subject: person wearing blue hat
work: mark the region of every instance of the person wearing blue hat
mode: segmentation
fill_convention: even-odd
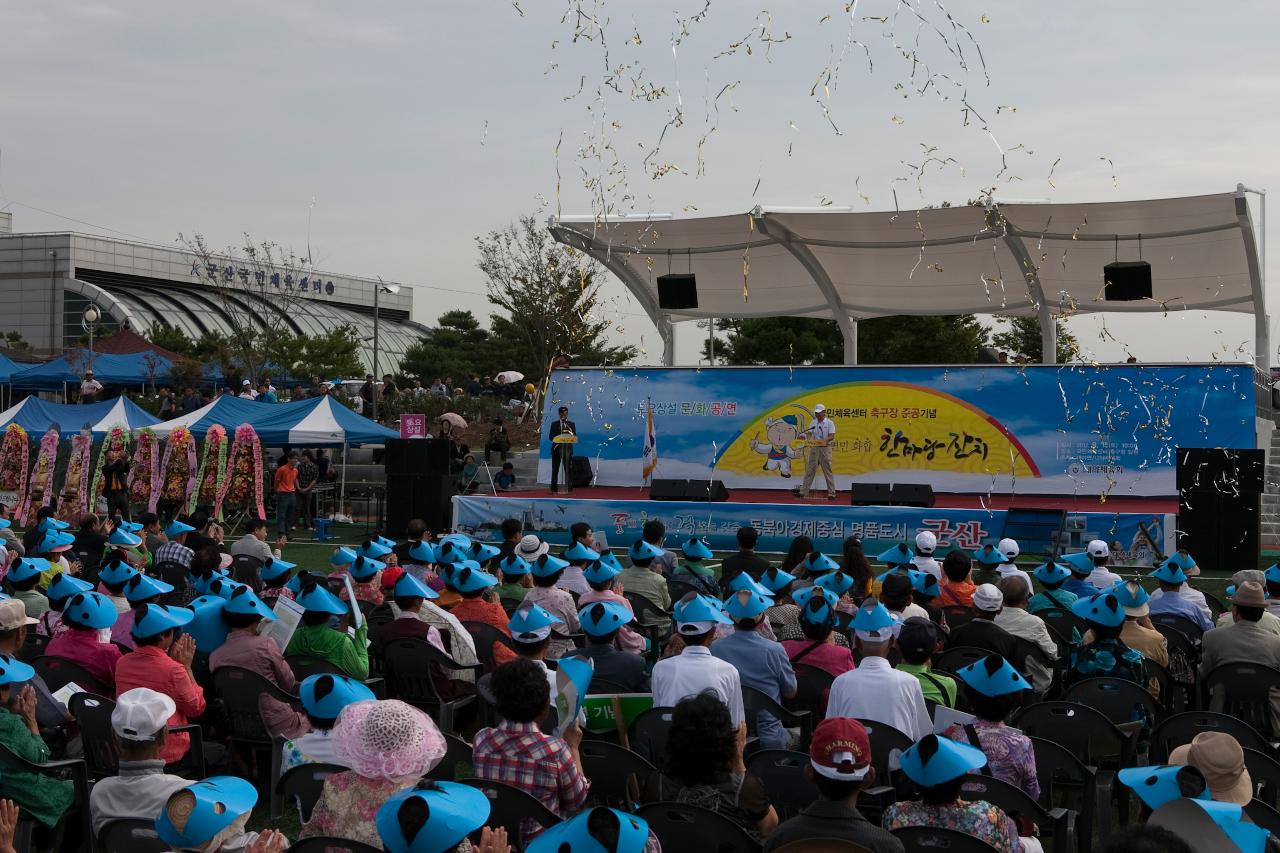
[[[728,706],[733,727],[744,725],[745,716],[739,672],[735,666],[713,656],[709,647],[719,625],[732,623],[717,599],[689,592],[675,604],[673,615],[677,631],[686,646],[680,654],[660,660],[653,667],[651,680],[655,706],[673,707],[682,699],[710,689]]]
[[[61,614],[66,601],[76,594],[92,590],[92,584],[77,577],[60,572],[56,572],[46,591],[48,610],[40,616],[35,630],[38,635],[51,638],[66,630],[66,626],[62,623]]]
[[[1071,665],[1066,678],[1067,685],[1083,679],[1098,677],[1120,678],[1146,686],[1148,679],[1144,658],[1139,652],[1126,646],[1120,638],[1126,616],[1124,608],[1115,594],[1109,592],[1098,595],[1091,599],[1080,599],[1074,607],[1073,613],[1085,620],[1089,627],[1090,642],[1072,650]]]
[[[108,631],[120,615],[115,606],[104,594],[90,591],[74,594],[64,605],[62,621],[67,630],[52,639],[46,648],[45,655],[70,660],[80,665],[105,688],[114,691],[116,666],[122,655],[118,647],[108,640],[103,641],[101,632]]]
[[[933,729],[919,682],[914,675],[894,669],[887,658],[895,646],[900,623],[875,597],[864,600],[850,624],[861,661],[857,668],[836,678],[829,694],[827,717],[837,716],[876,721],[891,725],[915,740]]]
[[[779,641],[790,639],[798,639],[803,636],[799,623],[799,607],[791,596],[797,582],[794,575],[777,567],[769,567],[763,571],[755,585],[773,600],[770,607],[765,613],[765,621],[774,637]]]
[[[261,834],[245,831],[244,825],[257,802],[258,793],[250,782],[235,776],[211,776],[172,794],[154,823],[157,835],[176,850],[200,850],[204,851],[243,850],[256,842],[262,843],[260,849],[274,852],[282,849],[287,842],[274,830],[266,830]]]
[[[734,632],[716,641],[711,648],[712,655],[733,665],[737,670],[742,684],[760,691],[780,704],[796,696],[797,680],[786,651],[777,641],[766,638],[757,629],[773,601],[757,592],[745,589],[730,594],[724,605],[725,613],[733,620]],[[772,714],[761,712],[758,716],[756,730],[763,749],[788,749],[792,740],[780,721]]]
[[[585,567],[601,558],[594,546],[593,529],[585,522],[577,522],[570,526],[570,543],[561,556],[569,563],[558,584],[561,588],[580,595],[585,594],[590,588],[583,575]]]
[[[914,553],[905,543],[900,543],[887,549],[875,558],[891,569],[902,567],[909,567],[913,565]]]
[[[132,607],[124,595],[124,586],[130,579],[139,574],[139,571],[120,555],[113,555],[100,566],[98,573],[98,580],[101,586],[121,614],[128,612]]]
[[[520,604],[533,584],[530,564],[513,551],[513,552],[497,559],[495,563],[498,573],[499,583],[495,588],[495,592],[505,607],[514,607]]]
[[[357,601],[369,602],[375,606],[382,604],[385,598],[380,582],[381,573],[387,568],[385,563],[360,553],[344,572],[352,578],[352,590]],[[339,596],[347,601],[347,592],[344,586]],[[340,576],[343,572],[334,573]]]
[[[627,626],[635,619],[629,607],[612,600],[597,600],[583,605],[578,614],[579,622],[587,641],[585,647],[577,651],[575,655],[593,661],[594,676],[621,686],[628,692],[643,693],[649,691],[649,679],[646,673],[645,659],[639,654],[621,650],[619,641],[623,631],[631,631]]]
[[[38,619],[49,609],[48,597],[37,589],[44,574],[51,567],[48,560],[36,557],[23,557],[13,564],[5,577],[6,584],[13,598],[23,602],[28,616]]]
[[[590,588],[588,592],[580,596],[578,600],[579,609],[594,602],[609,602],[631,613],[631,604],[625,597],[615,590],[617,576],[621,574],[621,570],[601,559],[590,563],[584,571],[584,577]],[[624,626],[618,634],[616,641],[621,651],[638,655],[644,655],[648,647],[647,639],[631,628]],[[627,623],[631,622],[634,618],[628,618]]]
[[[258,594],[260,598],[270,606],[274,606],[276,600],[282,596],[290,600],[294,597],[293,592],[286,587],[293,575],[293,570],[297,568],[296,564],[282,559],[273,558],[262,565],[259,574],[264,585]]]
[[[835,678],[855,668],[852,655],[844,636],[834,630],[838,622],[837,599],[832,593],[815,586],[796,590],[794,607],[797,611],[797,636],[789,637],[789,626],[783,625],[779,631],[782,646],[793,667],[802,665],[823,670]]]
[[[646,822],[633,814],[602,807],[596,807],[546,829],[526,847],[527,853],[644,853],[649,843],[650,831]]]
[[[1062,584],[1062,589],[1075,595],[1079,598],[1087,598],[1097,594],[1098,590],[1090,583],[1088,579],[1094,568],[1093,560],[1086,552],[1082,551],[1062,555],[1057,561],[1071,570],[1071,576]]]
[[[30,683],[37,675],[32,667],[10,655],[0,655],[0,742],[12,752],[28,761],[42,763],[49,761],[51,756],[49,748],[39,735],[36,690]],[[23,817],[33,818],[41,824],[42,834],[56,826],[75,800],[75,790],[71,781],[40,773],[6,769],[0,780],[0,797],[14,801],[20,809]]]
[[[379,561],[388,555],[392,553],[392,548],[375,539],[365,540],[356,550],[357,555],[372,560]]]
[[[522,604],[536,604],[550,612],[564,622],[563,632],[568,635],[581,631],[577,615],[577,605],[572,595],[566,590],[558,587],[557,583],[568,563],[544,551],[530,562],[534,586],[525,595]],[[569,639],[552,638],[546,657],[556,659],[572,652],[574,645]],[[539,543],[536,536],[528,535],[523,538],[517,552],[523,555],[536,553],[545,548],[545,543]]]
[[[502,556],[503,552],[501,548],[485,542],[475,541],[471,543],[467,557],[476,562],[485,568],[489,568],[490,562],[496,558]]]
[[[459,783],[421,780],[413,787],[392,795],[377,811],[376,826],[384,848],[390,853],[450,853],[471,833],[485,825],[490,813],[489,799],[478,789]],[[480,850],[496,849],[495,832],[485,827],[478,842]],[[505,830],[500,835],[505,842]]]
[[[294,600],[305,609],[300,622],[285,651],[285,656],[302,655],[326,661],[353,678],[363,679],[369,675],[368,645],[368,620],[362,618],[352,637],[346,629],[350,608],[313,576],[307,576]],[[334,616],[339,617],[337,630],[329,626]]]
[[[508,627],[518,659],[530,661],[538,665],[546,680],[548,701],[553,704],[558,691],[556,670],[549,668],[545,662],[553,634],[563,622],[560,618],[536,604],[524,603],[513,612],[508,623]],[[580,720],[585,725],[585,715]],[[580,654],[582,650],[576,650],[575,654]]]
[[[450,614],[462,623],[477,622],[491,625],[500,632],[509,635],[508,623],[509,617],[499,601],[489,599],[488,590],[497,585],[497,578],[481,569],[475,561],[465,560],[454,564],[445,578],[446,585],[461,596],[461,600],[450,609]],[[491,645],[494,663],[500,665],[514,659],[516,654],[504,643],[494,641]]]
[[[124,584],[124,596],[133,609],[120,614],[112,629],[111,640],[131,649],[135,647],[132,631],[138,608],[145,604],[159,604],[161,597],[173,591],[173,586],[141,573],[136,573]]]
[[[998,807],[982,800],[961,799],[962,786],[968,774],[987,765],[987,757],[980,749],[929,733],[900,755],[901,769],[916,786],[920,799],[892,804],[882,814],[882,827],[889,831],[906,827],[934,827],[952,829],[963,827],[964,832],[1005,853],[1023,850],[1014,821]]]
[[[185,568],[189,568],[195,551],[187,544],[191,534],[195,533],[196,528],[180,518],[172,521],[164,531],[164,540],[153,552],[154,562],[157,567],[162,563],[166,562],[177,563]]]
[[[1186,797],[1203,800],[1212,800],[1206,779],[1200,770],[1188,764],[1174,765],[1139,766],[1123,768],[1118,771],[1117,778],[1121,784],[1133,791],[1142,804],[1140,818],[1145,819],[1156,809],[1169,802]]]
[[[897,646],[902,658],[896,668],[917,678],[926,701],[952,708],[956,706],[959,689],[954,679],[950,675],[932,669],[932,659],[942,648],[944,635],[940,627],[931,620],[916,616],[904,620],[898,632]]]
[[[396,618],[379,629],[377,642],[383,647],[398,639],[415,639],[425,641],[442,650],[453,650],[454,634],[450,632],[450,645],[446,646],[442,639],[442,630],[424,619],[424,612],[432,612],[435,608],[426,609],[427,600],[438,599],[438,594],[415,576],[405,573],[400,576],[392,588],[393,603],[397,611]],[[452,698],[471,686],[469,682],[445,678],[436,680],[437,688],[445,698]],[[458,630],[465,634],[460,624]]]
[[[811,578],[830,572],[834,572],[840,568],[839,564],[826,555],[818,551],[813,551],[807,554],[802,566]]]
[[[720,587],[713,570],[705,564],[705,560],[710,559],[712,555],[710,548],[702,541],[695,538],[682,541],[681,552],[684,557],[677,569],[668,576],[669,592],[672,600],[678,600],[690,591],[715,598],[720,596]]]
[[[437,563],[436,552],[432,543],[422,538],[410,540],[402,554],[397,550],[398,559],[402,566],[430,566]]]
[[[377,700],[368,686],[361,681],[335,674],[310,675],[298,684],[297,691],[310,730],[285,742],[282,752],[281,772],[308,763],[342,764],[335,752],[331,735],[335,723],[343,710],[354,703]]]
[[[1035,756],[1032,743],[1026,735],[1006,725],[1005,721],[1019,705],[1023,694],[1033,686],[1003,658],[997,655],[991,655],[958,670],[954,675],[964,686],[964,694],[970,711],[977,718],[970,724],[950,726],[943,734],[947,737],[980,748],[989,759],[984,772],[1021,789],[1032,799],[1039,799],[1041,790],[1035,769]]]
[[[1159,583],[1159,589],[1151,594],[1148,604],[1150,614],[1171,614],[1183,616],[1199,627],[1202,632],[1215,627],[1207,614],[1207,606],[1201,609],[1194,597],[1197,593],[1203,602],[1203,593],[1192,590],[1187,582],[1187,576],[1176,559],[1170,558],[1157,567],[1150,575]]]
[[[1072,578],[1072,570],[1068,565],[1053,558],[1033,569],[1032,573],[1041,590],[1031,597],[1028,602],[1028,611],[1033,614],[1050,609],[1071,610],[1078,598],[1076,594],[1063,589],[1063,584]]]
[[[631,564],[618,577],[627,594],[644,598],[652,607],[642,607],[636,621],[647,629],[654,629],[663,636],[670,632],[671,623],[668,615],[672,603],[668,585],[656,559],[666,553],[659,547],[641,538],[632,543],[627,552],[628,559]]]

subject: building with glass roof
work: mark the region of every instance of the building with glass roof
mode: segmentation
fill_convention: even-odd
[[[308,268],[278,271],[262,268],[246,270],[243,261],[230,257],[200,258],[183,249],[71,232],[11,233],[8,215],[0,216],[0,329],[18,331],[37,351],[56,353],[83,337],[82,313],[91,302],[102,311],[101,335],[124,326],[144,335],[155,323],[168,323],[196,340],[206,332],[228,332],[246,317],[265,325],[283,325],[299,335],[319,334],[348,324],[360,339],[365,369],[373,369],[374,307],[377,298],[380,372],[394,372],[405,350],[430,330],[410,319],[412,290],[375,279],[333,274]]]

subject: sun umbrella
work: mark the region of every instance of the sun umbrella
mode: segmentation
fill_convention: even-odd
[[[438,420],[449,423],[452,427],[460,429],[467,427],[467,422],[463,417],[456,413],[452,412],[445,412],[440,416]]]
[[[519,381],[525,378],[523,374],[517,371],[505,371],[495,375],[494,380],[500,384],[511,384]]]

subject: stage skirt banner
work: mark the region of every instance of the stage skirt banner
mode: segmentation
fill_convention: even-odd
[[[715,551],[737,551],[735,532],[742,526],[753,526],[760,532],[759,551],[785,554],[795,536],[808,536],[819,551],[838,556],[845,537],[860,536],[866,554],[875,555],[902,541],[911,544],[919,531],[932,530],[938,539],[938,555],[953,549],[972,551],[1005,535],[1006,512],[1002,510],[647,501],[469,496],[455,496],[454,501],[454,529],[483,541],[500,542],[500,524],[506,517],[521,520],[524,529],[553,544],[568,545],[570,524],[584,520],[614,548],[625,548],[640,537],[643,523],[654,518],[666,525],[666,547],[675,548],[681,540],[692,536],[705,537]],[[1058,553],[1080,551],[1094,538],[1110,543],[1114,560],[1121,565],[1151,566],[1158,555],[1173,553],[1176,516],[1162,513],[1067,513],[1058,544]],[[1052,541],[1019,541],[1025,556],[1050,554]]]
[[[728,487],[790,489],[802,483],[806,461],[805,437],[820,403],[836,428],[830,457],[839,489],[854,483],[927,483],[940,493],[1164,496],[1176,494],[1176,447],[1257,447],[1252,366],[1194,365],[722,368],[585,368],[554,371],[547,396],[544,423],[550,423],[558,406],[567,405],[579,439],[573,453],[590,458],[598,485],[638,486],[644,482],[644,444],[651,404],[654,430],[663,437],[662,454],[654,478],[722,479]],[[549,483],[551,442],[542,436],[539,480]]]

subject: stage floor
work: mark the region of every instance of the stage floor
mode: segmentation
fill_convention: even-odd
[[[936,508],[1004,510],[1011,507],[1045,509],[1059,509],[1071,512],[1154,513],[1178,513],[1178,497],[1108,496],[1104,499],[1097,495],[1052,496],[1038,495],[985,495],[936,493],[934,504]],[[499,497],[526,498],[547,498],[588,500],[649,501],[648,490],[640,487],[594,486],[574,490],[571,494],[554,495],[546,488],[499,493]],[[819,506],[849,506],[849,492],[840,492],[832,502],[823,497],[805,499],[797,497],[787,490],[737,488],[729,491],[729,503]]]

